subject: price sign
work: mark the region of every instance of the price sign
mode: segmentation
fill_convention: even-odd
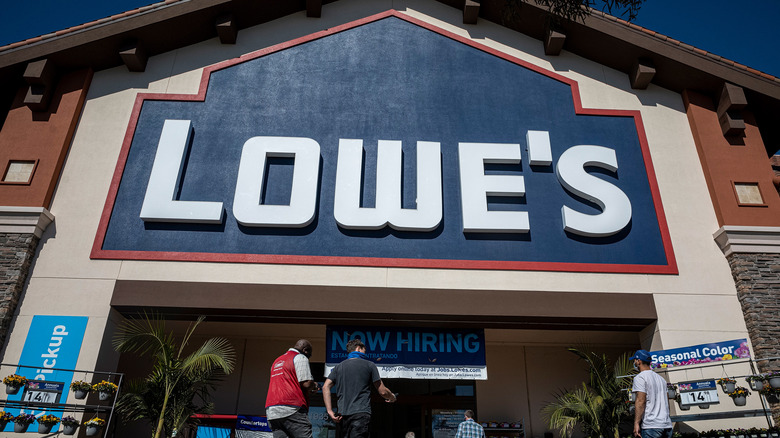
[[[22,397],[22,401],[43,404],[51,404],[58,403],[60,397],[63,391],[64,383],[60,382],[34,381],[28,381],[24,393]]]
[[[680,402],[682,406],[701,405],[718,404],[719,402],[717,388],[714,380],[703,380],[705,381],[685,382],[681,382],[678,386],[680,394]]]

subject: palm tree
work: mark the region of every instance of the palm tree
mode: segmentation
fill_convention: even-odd
[[[211,406],[208,402],[209,391],[218,377],[231,373],[235,363],[235,352],[231,344],[224,338],[210,338],[186,357],[184,352],[196,328],[206,318],[202,315],[188,327],[178,346],[172,333],[166,332],[164,320],[156,315],[146,315],[139,320],[126,320],[121,324],[113,342],[116,351],[152,355],[154,359],[152,372],[146,378],[130,383],[119,400],[117,408],[127,421],[145,419],[156,423],[152,437],[159,438],[164,431],[166,436],[171,436],[190,422],[191,415],[208,410]],[[197,404],[196,399],[200,399],[203,404]]]
[[[542,409],[542,415],[548,422],[550,428],[557,429],[564,438],[570,437],[577,425],[589,438],[619,438],[618,428],[621,422],[630,416],[627,390],[630,390],[633,376],[636,372],[626,354],[621,355],[612,365],[606,355],[589,351],[585,348],[570,348],[566,349],[587,363],[589,377],[588,382],[583,382],[582,387],[572,391],[562,391],[556,395],[555,400]]]

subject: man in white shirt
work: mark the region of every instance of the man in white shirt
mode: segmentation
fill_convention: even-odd
[[[634,367],[641,371],[634,378],[632,392],[636,394],[635,407],[635,417],[633,435],[639,438],[671,438],[673,425],[669,413],[669,405],[667,397],[667,382],[651,369],[652,358],[649,352],[645,350],[639,350],[629,359],[634,361]]]

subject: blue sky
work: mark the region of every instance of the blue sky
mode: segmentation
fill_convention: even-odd
[[[635,23],[700,48],[773,75],[780,77],[780,50],[778,46],[780,35],[776,22],[780,16],[780,0],[745,0],[738,2],[731,0],[646,0]],[[154,3],[156,1],[144,0],[0,0],[0,46],[109,16],[121,12]]]

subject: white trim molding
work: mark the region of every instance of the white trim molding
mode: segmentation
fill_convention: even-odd
[[[40,207],[26,207],[0,206],[0,233],[31,233],[40,238],[43,232],[54,219],[54,217],[46,208]]]
[[[723,226],[717,231],[713,235],[716,242],[725,255],[728,256],[733,253],[771,253],[776,254],[780,253],[780,227],[727,226]]]

